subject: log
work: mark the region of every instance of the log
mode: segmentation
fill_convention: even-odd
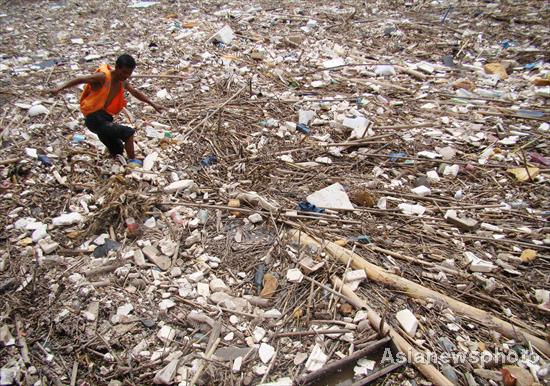
[[[444,303],[455,312],[461,315],[469,317],[478,323],[487,327],[495,330],[507,337],[513,339],[526,340],[547,356],[550,356],[550,344],[543,339],[534,336],[524,329],[496,317],[488,312],[469,305],[453,298],[388,272],[382,268],[367,261],[355,253],[337,245],[331,242],[327,242],[323,244],[322,248],[335,258],[346,265],[351,258],[351,265],[356,269],[365,269],[367,275],[369,279],[396,289],[414,298],[425,299],[433,299]],[[296,230],[289,231],[289,236],[295,241],[305,245],[311,245],[321,248],[321,244],[315,239],[303,232]]]
[[[325,364],[322,368],[307,375],[301,377],[294,382],[295,385],[307,385],[321,377],[344,367],[355,362],[370,353],[377,350],[387,344],[391,338],[386,337],[374,342],[373,342],[366,347],[344,358]]]
[[[418,351],[404,338],[390,326],[386,323],[379,333],[382,335],[389,335],[400,352],[404,353],[409,361],[429,380],[433,383],[439,386],[453,386],[453,383],[451,382],[432,365],[418,359],[427,357]],[[359,309],[366,309],[368,318],[370,323],[375,329],[379,330],[383,319],[362,299],[353,292],[348,285],[342,283],[342,281],[338,278],[333,275],[332,280],[334,287],[338,288],[342,288],[342,293],[352,300],[352,305]]]

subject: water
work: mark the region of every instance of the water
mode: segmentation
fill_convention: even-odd
[[[310,385],[316,386],[349,386],[354,383],[354,368],[356,365],[356,363],[352,363],[343,368],[325,376],[319,379],[315,382]]]

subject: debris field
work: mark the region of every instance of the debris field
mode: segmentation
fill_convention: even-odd
[[[367,385],[550,385],[550,239],[549,229],[550,9],[545,1],[224,1],[63,1],[5,1],[0,11],[1,38],[0,73],[0,385]],[[134,98],[116,120],[136,129],[136,152],[144,165],[135,169],[109,158],[104,145],[85,127],[76,86],[53,97],[46,91],[74,76],[89,74],[124,53],[134,56],[138,64],[130,83],[166,109],[160,114]]]

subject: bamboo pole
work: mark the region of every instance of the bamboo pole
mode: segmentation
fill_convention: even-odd
[[[426,378],[436,385],[441,386],[453,386],[453,383],[451,382],[432,365],[421,359],[426,357],[418,351],[405,339],[389,325],[385,324],[382,331],[378,331],[383,335],[388,334],[392,339],[399,350],[407,356],[408,361],[412,363]],[[379,330],[381,325],[381,316],[375,311],[362,299],[358,296],[346,285],[338,278],[333,275],[332,280],[334,287],[338,288],[342,288],[342,293],[352,300],[352,305],[359,309],[366,309],[368,318],[370,323],[375,329]]]
[[[382,268],[365,260],[360,256],[350,251],[331,242],[327,242],[322,245],[315,239],[303,232],[296,230],[291,230],[288,235],[295,241],[307,245],[312,245],[325,250],[335,258],[345,264],[351,259],[352,266],[357,269],[364,269],[369,279],[397,289],[414,298],[438,300],[447,304],[447,306],[457,313],[471,318],[477,322],[487,327],[495,330],[509,338],[528,341],[535,347],[547,356],[550,356],[550,344],[544,340],[531,334],[524,329],[496,317],[485,311],[469,305],[453,298],[388,272]]]

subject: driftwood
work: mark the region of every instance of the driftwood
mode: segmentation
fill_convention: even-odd
[[[469,317],[482,325],[491,328],[510,338],[528,341],[535,347],[546,355],[550,357],[550,344],[544,340],[531,334],[524,329],[496,317],[485,311],[469,305],[443,294],[396,275],[390,273],[378,266],[368,262],[360,256],[350,251],[331,242],[326,242],[322,246],[330,255],[345,264],[351,259],[351,266],[357,269],[365,269],[369,279],[394,288],[414,298],[437,300],[447,304],[449,308],[459,314]],[[299,242],[304,245],[311,245],[321,248],[321,243],[303,232],[295,230],[288,232],[295,242]]]
[[[367,310],[367,316],[371,325],[383,335],[388,334],[393,340],[398,349],[402,352],[407,354],[408,358],[415,367],[428,379],[437,385],[444,386],[452,386],[452,383],[432,365],[421,362],[416,362],[416,359],[422,357],[420,352],[415,349],[409,342],[390,326],[386,324],[382,326],[382,317],[377,313],[362,299],[358,296],[346,285],[338,278],[333,277],[332,282],[336,288],[341,288],[343,293],[349,298],[352,299],[351,304],[357,308]]]

